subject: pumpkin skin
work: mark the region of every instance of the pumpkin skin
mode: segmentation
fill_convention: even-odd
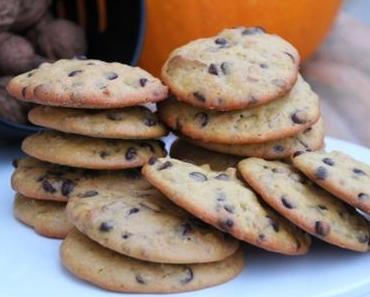
[[[223,29],[238,26],[262,26],[269,32],[279,34],[297,47],[303,60],[310,56],[327,34],[340,6],[342,0],[229,0],[146,0],[146,30],[143,51],[138,65],[155,75],[159,75],[161,67],[171,51],[175,48],[195,39],[214,35]]]

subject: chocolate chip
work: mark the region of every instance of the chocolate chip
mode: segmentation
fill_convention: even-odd
[[[99,154],[100,158],[104,159],[111,154],[105,151],[101,151]]]
[[[353,174],[354,173],[357,175],[363,175],[361,176],[368,175],[362,170],[357,168],[353,168],[352,172],[353,170]]]
[[[293,113],[291,117],[292,121],[297,124],[303,124],[307,122],[307,116],[306,112],[302,111],[297,111]]]
[[[109,232],[112,228],[113,230],[113,225],[110,223],[106,222],[102,222],[99,227],[99,230],[103,232]]]
[[[75,184],[72,180],[68,179],[67,179],[63,181],[61,188],[61,192],[63,196],[68,197],[71,192],[73,192],[75,185]]]
[[[192,228],[193,229],[191,225],[187,222],[183,223],[181,225],[181,233],[184,237],[185,236],[192,232]]]
[[[29,78],[33,76],[34,75],[34,71],[31,72],[30,71],[27,75],[27,78]]]
[[[298,157],[298,156],[303,154],[305,152],[303,151],[297,151],[293,153],[293,158]]]
[[[221,63],[220,67],[223,74],[226,75],[230,73],[230,63],[226,62],[222,62],[224,63]]]
[[[293,62],[294,64],[295,62],[295,57],[290,53],[285,51],[284,53],[290,57]]]
[[[105,73],[104,76],[107,80],[114,80],[118,78],[118,74],[114,72],[107,72],[109,73]]]
[[[128,215],[134,214],[139,212],[141,210],[139,208],[133,207],[135,208],[131,208],[128,213]]]
[[[218,70],[216,64],[213,64],[213,63],[209,65],[208,72],[213,75],[217,75],[216,76],[218,75]]]
[[[161,166],[159,166],[157,170],[159,171],[164,170],[173,166],[173,163],[169,161],[164,162]]]
[[[158,159],[155,157],[150,157],[149,161],[148,159],[148,164],[150,165],[154,165],[157,161]]]
[[[320,236],[327,236],[330,232],[330,225],[328,223],[321,221],[316,221],[315,224],[315,233]]]
[[[214,177],[215,179],[220,180],[226,181],[229,180],[229,176],[228,175],[224,173],[221,173]]]
[[[369,199],[369,195],[365,193],[359,193],[357,197],[361,200],[365,200]]]
[[[242,35],[250,35],[261,34],[266,32],[264,28],[260,27],[248,27],[250,28],[246,28],[242,31]]]
[[[221,45],[222,48],[224,46],[227,45],[228,41],[224,38],[220,37],[216,39],[215,38],[215,43],[219,45]]]
[[[259,234],[258,237],[260,241],[264,241],[266,238],[267,237],[263,234]]]
[[[361,235],[358,236],[358,241],[361,243],[369,243],[369,235],[365,234]]]
[[[334,166],[335,164],[334,160],[333,160],[330,158],[324,158],[323,157],[322,162],[330,166]]]
[[[275,145],[273,148],[274,151],[280,153],[284,152],[285,148],[281,145]]]
[[[137,155],[137,151],[135,147],[129,147],[126,152],[125,155],[126,160],[130,161],[131,160],[135,159]]]
[[[22,91],[22,97],[25,98],[26,97],[27,87],[23,87],[21,93]]]
[[[224,231],[228,231],[232,228],[234,224],[233,220],[229,219],[224,219],[226,220],[220,220],[217,224],[220,229]]]
[[[145,86],[148,81],[148,79],[146,78],[140,78],[139,81],[139,83],[141,87],[145,87]]]
[[[318,208],[322,210],[328,210],[328,208],[326,206],[322,205],[318,205]]]
[[[68,77],[73,77],[83,72],[82,70],[77,70],[70,72],[68,75]]]
[[[120,121],[124,118],[123,117],[122,113],[115,111],[111,111],[107,113],[106,116],[109,120],[116,121]]]
[[[204,103],[206,100],[205,96],[198,92],[194,92],[193,95],[197,100]]]
[[[194,180],[199,182],[203,182],[208,180],[207,176],[199,172],[192,172],[188,174],[190,175],[189,176]]]
[[[277,222],[269,216],[265,216],[268,218],[269,222],[270,226],[271,225],[275,232],[279,232],[280,227],[278,222]]]
[[[288,201],[286,197],[282,197],[281,200],[281,201],[284,206],[285,207],[289,209],[294,209],[295,207],[295,206],[291,204],[292,203]]]
[[[145,282],[142,276],[138,274],[135,276],[136,282],[137,280],[137,283],[141,284],[145,284]]]
[[[316,169],[315,174],[316,179],[321,180],[325,180],[328,175],[328,172],[326,168],[322,166],[320,166]]]
[[[149,127],[155,126],[157,124],[157,120],[152,118],[147,118],[144,120],[144,124]]]
[[[46,179],[45,178],[42,182],[42,187],[45,192],[51,193],[55,193],[56,191],[56,190],[52,184]]]
[[[12,166],[15,168],[19,167],[18,166],[19,160],[15,159],[12,161]]]
[[[184,270],[185,268],[186,276],[184,278],[180,279],[180,283],[183,284],[183,285],[188,283],[192,281],[193,277],[193,272],[191,268],[189,267],[185,267]]]
[[[133,233],[125,232],[122,234],[122,238],[124,239],[128,239],[132,234]]]
[[[92,190],[88,190],[90,191],[87,191],[83,193],[78,195],[79,198],[88,198],[96,196],[99,194],[98,191]]]
[[[267,69],[268,67],[268,65],[264,63],[261,63],[259,66],[263,69]]]
[[[208,115],[204,112],[199,112],[195,114],[195,119],[199,122],[201,127],[203,127],[207,125],[208,123]]]

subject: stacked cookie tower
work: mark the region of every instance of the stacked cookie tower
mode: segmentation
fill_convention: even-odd
[[[164,147],[158,140],[152,140],[167,134],[167,130],[158,120],[155,114],[145,107],[136,105],[163,100],[167,95],[167,89],[160,81],[141,69],[115,63],[109,63],[93,60],[61,60],[13,78],[8,87],[10,93],[20,99],[41,104],[29,113],[30,122],[50,129],[31,136],[23,141],[22,148],[29,157],[15,162],[15,171],[12,177],[12,186],[18,192],[14,206],[15,216],[42,234],[50,237],[65,238],[61,247],[62,263],[76,276],[108,290],[131,292],[176,292],[193,290],[222,283],[238,275],[244,266],[244,256],[238,241],[203,223],[169,201],[142,177],[139,168],[149,161],[166,155]]]
[[[268,34],[260,28],[238,28],[224,30],[216,36],[193,41],[173,51],[162,69],[162,79],[169,87],[174,97],[171,99],[159,104],[159,113],[162,120],[179,135],[190,142],[209,150],[241,156],[251,156],[269,159],[280,159],[288,157],[297,150],[317,150],[323,146],[323,132],[318,97],[298,73],[300,59],[297,50],[286,41],[275,35]]]
[[[60,60],[52,64],[44,64],[39,68],[18,76],[11,80],[8,86],[9,93],[23,101],[42,104],[30,111],[29,118],[32,123],[51,129],[27,137],[22,144],[23,151],[30,157],[20,161],[12,179],[13,188],[18,192],[15,202],[15,215],[27,224],[32,225],[42,234],[53,237],[65,237],[71,226],[64,215],[65,204],[69,197],[76,191],[75,187],[84,183],[84,176],[89,174],[73,167],[106,171],[139,167],[154,156],[165,156],[166,152],[162,143],[156,139],[167,134],[166,128],[158,122],[157,116],[144,106],[134,106],[164,99],[167,94],[167,89],[160,81],[141,69],[115,63],[109,63],[93,60]]]

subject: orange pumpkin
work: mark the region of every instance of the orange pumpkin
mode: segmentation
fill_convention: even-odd
[[[291,42],[298,48],[303,59],[307,58],[317,47],[323,39],[331,25],[340,6],[342,0],[230,0],[146,0],[147,16],[147,25],[143,51],[139,63],[143,68],[158,76],[161,67],[171,50],[197,38],[211,36],[225,28],[239,26],[261,26],[269,31],[280,35]]]

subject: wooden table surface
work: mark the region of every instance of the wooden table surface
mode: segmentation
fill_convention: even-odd
[[[321,98],[321,103],[322,113],[326,127],[327,135],[333,136],[366,146],[370,148],[370,31],[370,26],[348,14],[342,13],[338,18],[332,30],[327,39],[317,53],[307,62],[302,67],[302,73],[305,78],[312,86]]]

